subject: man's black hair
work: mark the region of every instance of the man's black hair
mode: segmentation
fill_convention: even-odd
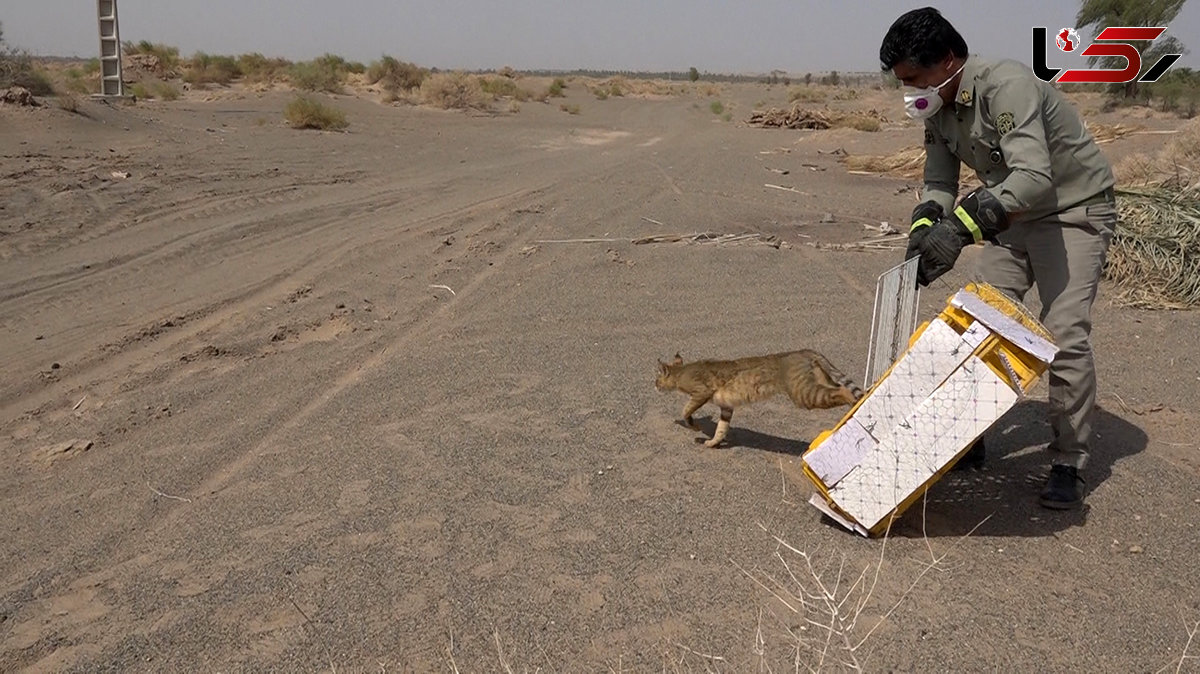
[[[883,70],[889,70],[902,61],[906,61],[918,67],[929,67],[944,59],[947,53],[953,53],[956,57],[965,58],[968,54],[968,46],[961,34],[933,6],[909,11],[901,16],[891,25],[882,42],[880,49],[880,61]]]

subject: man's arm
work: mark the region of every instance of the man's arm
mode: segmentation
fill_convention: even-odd
[[[942,206],[947,213],[953,209],[958,192],[960,168],[960,160],[951,152],[938,132],[934,129],[932,121],[926,121],[924,144],[926,157],[924,169],[925,188],[920,201],[934,201]]]
[[[988,96],[988,106],[992,121],[1000,135],[1000,147],[1011,173],[1002,183],[989,189],[1010,216],[1028,210],[1047,196],[1053,187],[1050,155],[1042,113],[1042,96],[1032,75],[1027,73],[1015,73],[1000,82]]]

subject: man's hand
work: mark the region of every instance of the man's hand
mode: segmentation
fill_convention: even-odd
[[[1007,214],[993,195],[982,186],[968,194],[951,213],[942,217],[933,225],[920,227],[920,236],[910,233],[908,260],[913,254],[920,255],[918,266],[918,283],[925,286],[954,267],[963,247],[986,240],[995,241],[998,234],[1008,228],[1009,220]]]
[[[905,261],[919,255],[919,247],[922,241],[928,233],[931,226],[942,218],[944,211],[941,205],[935,201],[930,200],[920,204],[913,210]]]
[[[927,232],[918,243],[917,248],[920,259],[918,265],[918,283],[926,287],[934,280],[953,268],[963,248],[975,242],[973,234],[952,215],[943,218],[934,225],[927,228]]]

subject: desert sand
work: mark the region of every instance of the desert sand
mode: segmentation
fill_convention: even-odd
[[[799,455],[846,410],[801,411],[781,397],[737,412],[726,448],[704,449],[677,421],[684,399],[653,391],[656,358],[723,358],[801,348],[817,349],[857,379],[864,372],[876,276],[903,259],[903,245],[827,246],[875,240],[882,221],[905,229],[919,181],[848,173],[842,155],[887,154],[921,142],[895,91],[871,89],[832,106],[881,112],[880,131],[765,129],[745,123],[755,108],[787,105],[787,87],[745,83],[598,99],[572,78],[562,99],[473,113],[382,102],[366,92],[320,97],[351,122],[343,132],[289,129],[281,114],[292,93],[223,87],[190,90],[177,101],[79,102],[78,109],[0,107],[0,448],[0,669],[7,671],[844,671],[854,663],[869,671],[1200,671],[1200,565],[1200,361],[1196,313],[1123,308],[1105,283],[1096,306],[1094,336],[1101,404],[1085,509],[1061,514],[1036,505],[1046,472],[1045,384],[990,430],[987,468],[948,475],[897,522],[886,540],[861,538],[825,521],[811,505]],[[1076,98],[1090,121],[1168,131],[1183,123],[1174,116],[1100,111],[1098,100]],[[922,321],[972,277],[973,249],[956,270],[922,293]],[[1159,149],[1171,136],[1139,134],[1102,145],[1111,158]],[[633,244],[635,238],[700,232],[756,237]],[[715,409],[699,412],[711,434]]]

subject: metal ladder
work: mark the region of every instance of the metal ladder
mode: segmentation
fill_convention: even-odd
[[[117,15],[117,0],[98,0],[98,16],[100,40],[101,84],[100,97],[124,97],[123,73]]]

